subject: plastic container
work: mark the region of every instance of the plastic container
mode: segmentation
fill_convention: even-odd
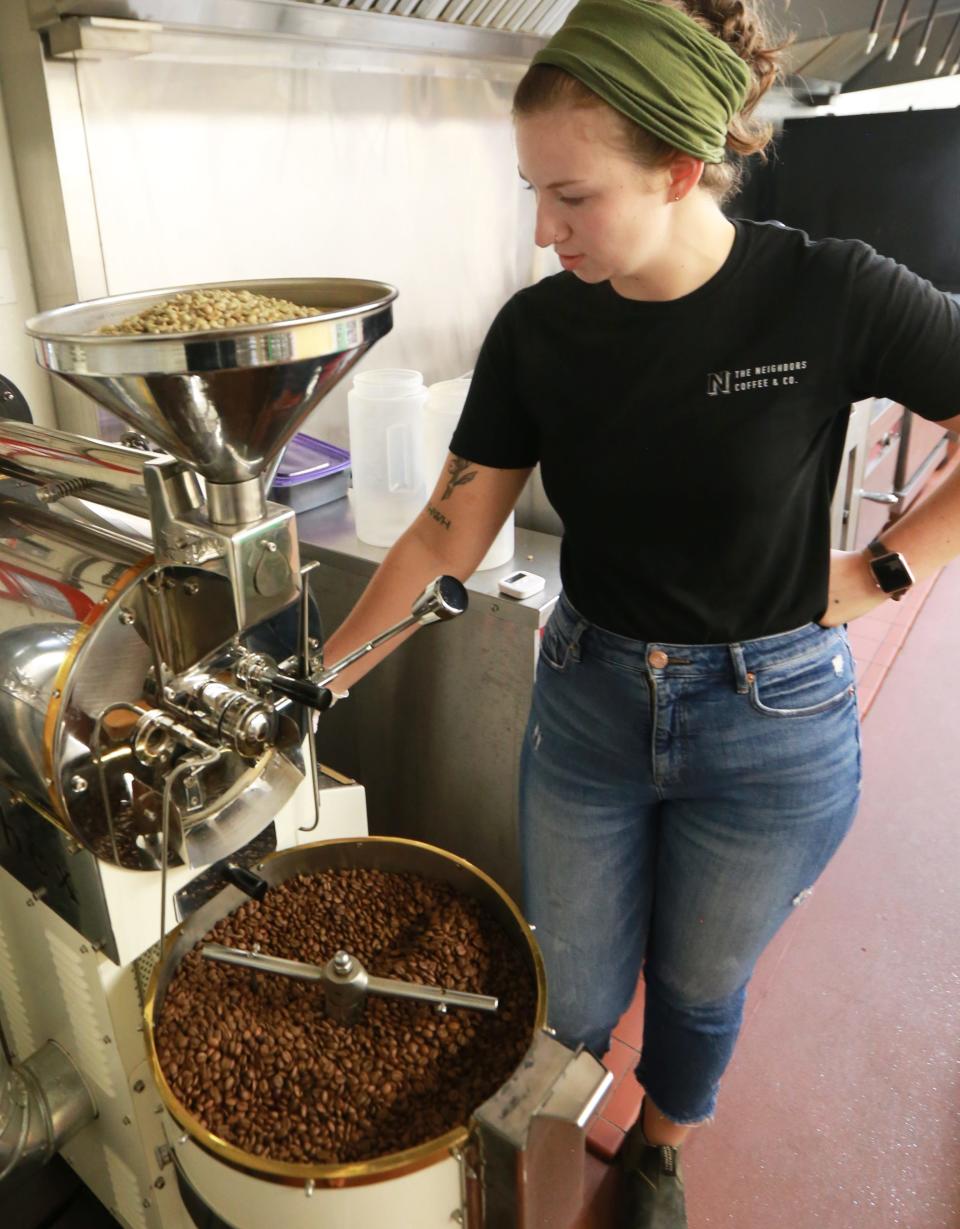
[[[427,393],[420,372],[402,369],[381,369],[357,373],[348,396],[348,415],[353,478],[353,506],[357,538],[368,544],[383,547],[392,545],[411,523],[423,507],[427,493],[423,467],[423,414]]]
[[[459,419],[470,385],[468,377],[435,383],[429,387],[424,419],[424,468],[427,490],[432,490],[440,476],[448,452],[451,439]],[[514,515],[512,510],[477,570],[485,570],[502,566],[512,559],[515,551],[514,536]]]
[[[270,498],[302,512],[333,501],[346,495],[350,470],[350,455],[347,451],[299,432],[293,436],[285,449],[270,491]]]

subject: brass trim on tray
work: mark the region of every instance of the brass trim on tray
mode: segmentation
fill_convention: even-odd
[[[281,1162],[249,1153],[213,1134],[175,1097],[162,1072],[155,1045],[154,1033],[161,1004],[157,1002],[158,984],[186,923],[181,923],[165,939],[161,956],[151,976],[144,1007],[145,1035],[152,1074],[167,1112],[189,1134],[191,1141],[214,1157],[239,1171],[284,1185],[302,1185],[311,1180],[316,1186],[336,1188],[367,1184],[384,1179],[400,1177],[439,1162],[466,1143],[470,1133],[467,1126],[458,1127],[412,1148],[359,1162],[324,1164]],[[547,999],[545,969],[540,951],[531,934],[530,927],[511,898],[495,881],[467,860],[424,842],[396,837],[369,836],[341,838],[307,844],[268,854],[254,869],[269,872],[280,861],[298,862],[313,850],[343,846],[410,848],[444,860],[475,876],[498,896],[525,938],[536,981],[536,1008],[533,1032],[546,1026]],[[273,882],[283,882],[291,876],[278,877]],[[291,873],[301,873],[298,866]]]

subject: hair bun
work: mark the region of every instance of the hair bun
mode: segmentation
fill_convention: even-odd
[[[753,78],[743,109],[730,125],[727,143],[728,149],[740,155],[763,154],[772,134],[769,125],[756,122],[750,118],[759,101],[780,75],[780,55],[792,39],[775,42],[763,14],[756,6],[747,4],[740,0],[660,0],[660,2],[686,13],[733,48],[749,66]]]

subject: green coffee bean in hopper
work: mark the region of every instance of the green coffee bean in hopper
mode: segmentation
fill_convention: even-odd
[[[101,327],[97,332],[102,335],[123,335],[180,333],[264,324],[313,316],[322,313],[323,307],[298,305],[283,299],[253,293],[247,290],[212,288],[180,292],[118,323]]]

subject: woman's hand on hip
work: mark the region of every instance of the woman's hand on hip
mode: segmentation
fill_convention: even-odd
[[[831,558],[827,607],[819,621],[821,625],[828,627],[836,626],[855,620],[883,603],[888,598],[877,585],[865,556],[862,552],[832,550]]]

